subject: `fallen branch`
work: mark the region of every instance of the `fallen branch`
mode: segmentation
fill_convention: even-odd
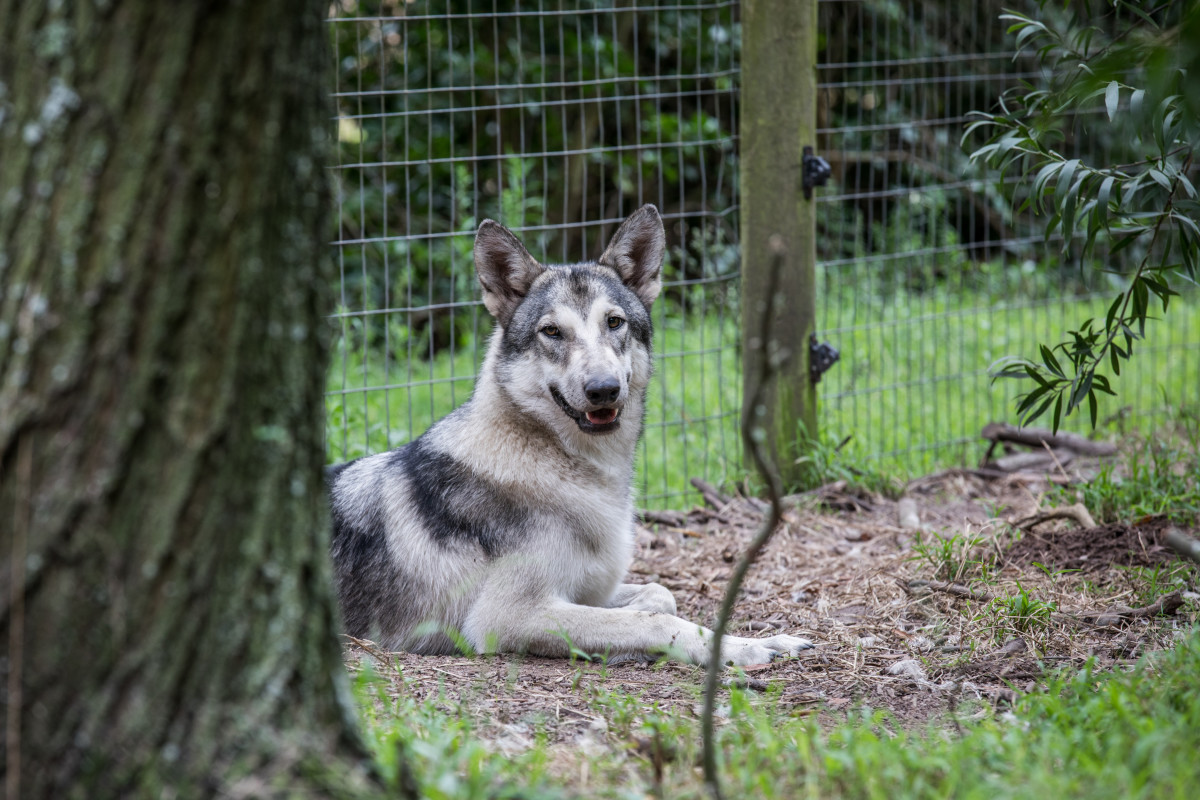
[[[676,528],[683,528],[687,521],[685,516],[679,512],[669,511],[658,511],[642,509],[640,514],[644,522]]]
[[[847,491],[848,485],[847,480],[837,480],[807,491],[787,495],[782,497],[780,502],[786,508],[792,508],[800,506],[810,499],[814,499],[831,508],[854,511],[861,510],[870,511],[874,510],[873,504],[868,500],[874,497],[868,493],[866,498],[861,491]]]
[[[781,503],[786,507],[795,507],[810,498],[818,498],[831,493],[844,491],[847,485],[845,480],[838,480],[809,490],[797,493],[786,495],[781,498]]]
[[[716,487],[700,478],[694,477],[690,479],[691,484],[699,491],[706,502],[719,512],[727,508],[733,500],[733,498],[719,491]]]
[[[1018,428],[1006,423],[993,422],[983,427],[982,436],[994,442],[1009,442],[1039,449],[1046,445],[1055,450],[1066,448],[1079,455],[1096,456],[1113,456],[1119,451],[1112,443],[1094,441],[1078,434],[1067,432],[1055,433],[1049,430],[1034,428]]]
[[[1088,529],[1097,527],[1087,508],[1078,503],[1073,505],[1050,509],[1011,523],[1016,527],[1029,531],[1042,523],[1058,519],[1069,519],[1075,521],[1081,528]]]
[[[1074,460],[1075,454],[1066,448],[1044,452],[1017,453],[1000,457],[989,463],[989,465],[1003,472],[1034,471],[1049,471],[1054,468],[1064,466]]]
[[[1057,483],[1063,483],[1061,477],[1032,472],[1010,472],[993,468],[966,468],[954,467],[913,479],[907,483],[906,488],[911,489],[934,483],[948,478],[959,477],[976,477],[988,480],[997,479],[1004,479],[1016,481],[1047,481]]]
[[[1078,615],[1077,619],[1088,624],[1102,626],[1110,626],[1134,619],[1141,618],[1172,615],[1184,604],[1180,590],[1169,594],[1161,596],[1152,604],[1137,608],[1118,608],[1107,611]]]
[[[1200,563],[1200,542],[1177,528],[1170,528],[1167,533],[1165,539],[1166,544],[1184,557]]]
[[[920,580],[910,580],[906,583],[899,582],[902,589],[909,593],[915,589],[925,588],[930,590],[943,592],[958,597],[984,603],[990,603],[994,598],[990,594],[973,590],[960,584],[955,583]]]

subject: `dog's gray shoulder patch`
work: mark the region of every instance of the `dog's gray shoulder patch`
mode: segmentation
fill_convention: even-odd
[[[403,602],[412,592],[411,580],[403,565],[395,563],[388,550],[383,482],[392,465],[405,448],[401,450],[327,467],[325,472],[330,494],[332,537],[330,549],[345,633],[360,638],[376,636],[386,625],[381,616],[398,601]]]
[[[444,452],[433,449],[421,438],[411,444],[404,456],[405,468],[413,503],[426,530],[434,541],[444,545],[468,543],[477,544],[487,557],[497,557],[510,550],[515,543],[514,539],[527,530],[530,517],[529,509],[515,502],[511,495],[475,473],[465,464]]]

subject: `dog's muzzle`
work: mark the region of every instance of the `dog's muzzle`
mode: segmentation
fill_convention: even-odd
[[[617,429],[620,424],[620,408],[612,406],[602,407],[584,412],[576,409],[570,405],[556,387],[550,386],[550,393],[556,402],[566,415],[576,422],[581,431],[591,434],[609,433]]]

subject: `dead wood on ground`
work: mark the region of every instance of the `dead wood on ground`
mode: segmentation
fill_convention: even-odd
[[[1116,446],[1110,443],[1093,441],[1081,435],[1069,432],[1057,432],[1036,428],[1018,428],[1007,423],[993,422],[984,427],[981,435],[991,443],[979,468],[1007,473],[1023,471],[1048,472],[1057,471],[1065,475],[1064,468],[1081,457],[1105,458],[1115,455],[1118,451]],[[998,447],[1004,449],[1004,454],[993,459],[993,455]],[[1031,452],[1017,451],[1016,445],[1031,448]]]

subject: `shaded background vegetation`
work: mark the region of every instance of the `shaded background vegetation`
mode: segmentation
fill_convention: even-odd
[[[737,2],[523,2],[502,8],[490,2],[346,2],[330,10],[337,57],[340,217],[336,240],[341,268],[336,326],[341,355],[329,383],[331,459],[349,457],[405,442],[469,393],[489,321],[479,310],[470,254],[474,227],[491,217],[518,231],[534,253],[558,262],[594,258],[621,218],[646,201],[660,206],[668,227],[667,291],[656,309],[661,367],[643,455],[644,492],[652,499],[678,497],[694,474],[718,481],[740,475],[734,416],[737,411],[737,99],[741,40]],[[1000,15],[1006,6],[1033,13],[1036,3],[829,1],[819,3],[818,150],[833,164],[834,182],[819,193],[819,325],[844,357],[822,382],[822,428],[834,442],[853,437],[847,454],[908,472],[972,457],[979,426],[990,418],[1009,418],[1015,388],[988,388],[987,367],[1005,353],[1028,351],[1096,304],[1115,279],[1043,240],[1039,218],[1018,209],[1022,191],[1013,175],[996,178],[968,159],[975,142],[959,143],[972,110],[994,110],[1002,91],[1045,79],[1031,57],[1017,57]],[[1189,310],[1151,342],[1147,372],[1133,377],[1118,424],[1138,413],[1195,400],[1200,352],[1200,318]],[[1128,157],[1129,142],[1082,115],[1064,132],[1063,149],[1108,164]]]

